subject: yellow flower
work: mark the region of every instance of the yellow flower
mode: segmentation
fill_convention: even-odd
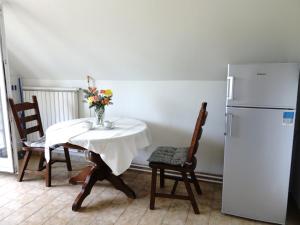
[[[106,89],[104,94],[107,96],[112,96],[113,93],[112,92],[110,89]]]
[[[94,97],[93,96],[89,96],[91,97],[88,97],[87,102],[90,104],[94,101]]]

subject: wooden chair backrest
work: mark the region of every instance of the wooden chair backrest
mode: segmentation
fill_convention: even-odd
[[[32,98],[33,102],[26,102],[15,104],[13,99],[10,98],[9,101],[13,114],[20,137],[23,141],[27,140],[27,135],[35,132],[39,132],[40,137],[44,136],[44,133],[41,120],[40,115],[38,104],[36,96],[32,96]],[[36,125],[28,128],[26,128],[26,123],[29,122],[34,122],[32,121],[36,121]],[[25,116],[25,111],[27,111],[28,110],[33,110],[35,114],[31,115]]]
[[[188,154],[188,158],[187,162],[191,163],[194,155],[196,154],[199,145],[199,141],[201,137],[203,130],[203,128],[202,128],[205,124],[208,113],[206,110],[207,104],[207,102],[203,102],[201,106],[201,107],[197,120],[192,138],[191,144],[189,148]]]

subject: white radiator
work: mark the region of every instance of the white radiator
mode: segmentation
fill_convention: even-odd
[[[35,95],[38,101],[41,118],[44,131],[45,132],[47,128],[53,124],[63,121],[74,119],[78,118],[79,114],[79,89],[73,88],[60,88],[38,87],[23,87],[23,102],[32,102],[32,96]],[[32,134],[28,136],[28,140],[36,140],[39,134],[35,133],[37,134]],[[36,125],[33,123],[27,123],[26,125],[29,127]],[[25,114],[30,114],[33,112],[28,112]]]

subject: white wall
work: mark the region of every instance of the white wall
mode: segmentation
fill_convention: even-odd
[[[199,171],[222,174],[226,68],[228,63],[272,62],[300,62],[300,31],[299,27],[300,15],[300,0],[294,0],[133,0],[40,0],[7,0],[3,2],[9,60],[13,77],[23,77],[26,85],[83,87],[83,80],[88,73],[99,80],[109,80],[98,84],[114,89],[114,104],[107,113],[137,117],[149,123],[154,137],[154,144],[186,145],[189,141],[201,100],[208,101],[209,116],[199,154]],[[136,160],[142,161],[146,157],[146,153]]]
[[[294,0],[125,0],[38,0],[6,0],[4,4],[5,21],[9,54],[11,65],[17,73],[28,78],[57,79],[82,79],[85,74],[89,73],[98,79],[107,80],[224,80],[224,73],[227,63],[273,62],[300,62],[300,31],[299,27],[300,15],[300,0]]]
[[[192,133],[202,101],[207,101],[209,114],[200,146],[197,154],[198,162],[197,172],[198,171],[222,175],[223,167],[224,118],[225,110],[225,81],[97,81],[95,85],[105,88],[110,88],[114,91],[113,101],[114,105],[107,107],[106,116],[121,116],[137,118],[143,120],[149,125],[153,140],[153,146],[140,154],[135,160],[136,163],[147,164],[146,160],[155,146],[161,145],[188,146],[191,140]],[[86,88],[86,84],[85,80],[39,80],[23,79],[24,85],[59,87],[79,87]],[[82,102],[80,116],[90,116],[88,106]]]

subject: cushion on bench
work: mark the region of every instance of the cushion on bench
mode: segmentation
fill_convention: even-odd
[[[44,148],[45,146],[45,136],[42,137],[36,141],[28,141],[24,142],[25,145],[29,147],[35,147]]]
[[[169,146],[160,146],[152,153],[148,160],[151,164],[151,162],[156,163],[163,163],[171,165],[179,165],[183,166],[187,160],[188,153],[188,149],[190,148],[177,148]]]

